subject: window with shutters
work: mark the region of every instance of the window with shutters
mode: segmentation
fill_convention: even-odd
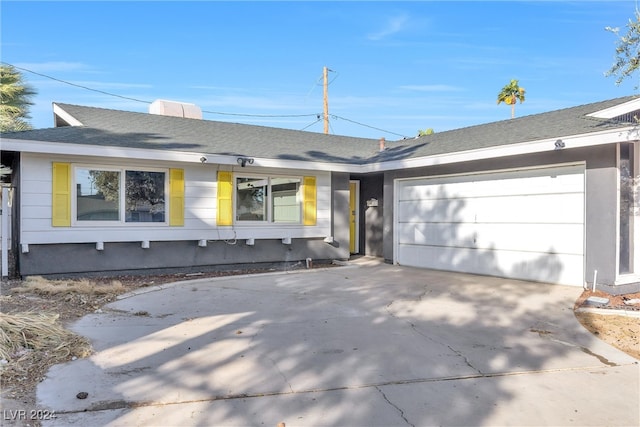
[[[168,170],[149,170],[91,167],[76,166],[73,171],[72,198],[73,202],[73,222],[77,225],[101,225],[131,223],[142,223],[167,224],[168,215],[166,197],[168,190]]]
[[[298,177],[258,176],[235,176],[235,221],[240,223],[253,222],[287,223],[300,224],[302,215],[302,196],[301,192],[302,178]]]

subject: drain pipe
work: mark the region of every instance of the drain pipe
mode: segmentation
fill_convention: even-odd
[[[592,287],[592,292],[595,292],[596,288],[597,276],[597,270],[594,270],[594,275]]]

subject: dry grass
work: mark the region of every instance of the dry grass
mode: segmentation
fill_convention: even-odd
[[[91,354],[91,346],[86,339],[73,333],[66,329],[59,323],[57,314],[48,313],[23,312],[10,314],[0,313],[0,377],[4,385],[11,384],[15,386],[21,384],[29,388],[35,382],[40,381],[49,367],[55,364],[65,362],[74,358],[86,357]]]
[[[48,280],[41,277],[31,277],[11,289],[12,296],[2,296],[3,309],[0,313],[0,377],[4,388],[8,387],[17,395],[21,394],[20,389],[32,389],[44,376],[50,366],[77,358],[84,358],[91,354],[91,346],[85,338],[77,335],[65,328],[60,319],[60,313],[65,312],[67,320],[74,315],[92,310],[97,303],[96,296],[105,298],[122,293],[126,290],[121,282],[115,281],[100,284],[86,280]],[[62,310],[68,305],[70,310]],[[5,313],[7,306],[11,310]],[[25,295],[17,300],[19,295]],[[15,300],[21,304],[14,304]]]
[[[45,312],[24,311],[26,312],[0,313],[0,358],[2,365],[0,372],[4,380],[15,375],[21,375],[28,371],[34,363],[50,365],[66,361],[73,357],[81,358],[90,355],[90,345],[85,339],[67,330],[59,321],[59,313],[43,311]],[[114,281],[104,284],[99,284],[86,280],[50,280],[37,276],[27,278],[21,285],[12,289],[12,293],[25,294],[35,294],[41,296],[57,297],[65,295],[82,295],[89,296],[110,295],[122,293],[126,289],[120,281]]]
[[[33,276],[25,279],[23,285],[12,289],[12,292],[21,293],[35,293],[41,295],[56,295],[73,293],[87,295],[105,295],[122,293],[125,289],[124,285],[120,281],[114,280],[107,284],[98,284],[85,279],[79,280],[49,280],[39,276]]]
[[[66,329],[57,321],[59,316],[52,313],[42,313],[27,312],[10,314],[0,313],[0,358],[9,362],[19,360],[33,351],[45,352],[50,358],[62,361],[71,356],[85,357],[90,353],[88,342],[84,339]]]

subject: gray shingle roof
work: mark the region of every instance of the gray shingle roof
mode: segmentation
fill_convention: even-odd
[[[358,138],[234,123],[163,116],[65,104],[56,104],[84,125],[69,126],[4,134],[5,138],[66,143],[182,151],[213,154],[310,161],[321,161],[359,164],[426,156],[513,144],[542,139],[562,137],[624,127],[630,124],[589,117],[585,115],[633,100],[635,95],[544,113],[437,133],[419,138],[387,142],[387,150],[379,153],[379,141],[375,139]]]
[[[421,138],[430,143],[414,153],[416,157],[477,149],[521,143],[538,140],[559,138],[602,131],[624,127],[628,127],[630,123],[613,120],[594,118],[586,115],[603,110],[636,99],[636,95],[620,98],[538,114],[438,133]]]

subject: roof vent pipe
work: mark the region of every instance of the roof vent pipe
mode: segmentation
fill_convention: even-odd
[[[385,138],[383,137],[381,137],[379,142],[380,146],[379,151],[381,152],[385,150]]]

